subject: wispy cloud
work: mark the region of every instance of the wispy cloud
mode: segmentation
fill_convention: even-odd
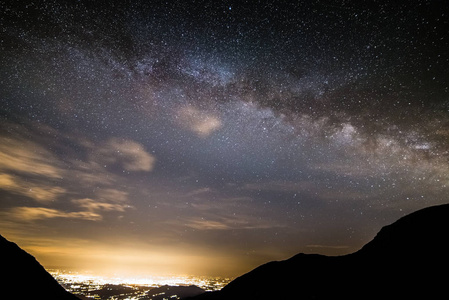
[[[153,169],[155,161],[155,157],[148,153],[141,144],[131,140],[111,138],[94,149],[94,159],[105,164],[118,164],[128,171],[150,171]]]
[[[176,225],[191,228],[197,230],[239,230],[262,229],[280,228],[285,226],[278,223],[274,223],[269,221],[258,218],[253,217],[248,214],[238,213],[240,214],[223,214],[210,212],[210,213],[203,214],[203,217],[194,217],[176,221]]]
[[[63,218],[80,219],[94,221],[102,221],[104,213],[113,211],[122,212],[133,207],[129,202],[128,193],[116,184],[122,180],[121,172],[117,172],[116,168],[107,168],[106,164],[116,165],[129,172],[151,172],[154,166],[155,157],[147,152],[141,144],[128,139],[111,138],[99,143],[95,143],[87,138],[74,135],[64,135],[56,130],[47,127],[43,133],[41,128],[29,126],[32,130],[22,126],[18,126],[16,136],[10,137],[4,134],[0,136],[0,189],[12,194],[23,196],[38,203],[40,207],[36,207],[29,203],[21,203],[19,207],[11,203],[9,208],[5,208],[2,215],[11,220],[32,222],[46,219]],[[63,161],[53,149],[63,149],[68,153]],[[20,137],[39,135],[39,142],[32,139],[26,140]],[[52,147],[44,147],[43,143],[51,143]],[[51,132],[51,137],[47,136],[45,132]],[[74,148],[68,148],[67,144]]]
[[[0,171],[5,172],[12,171],[17,172],[22,174],[42,176],[53,178],[61,178],[63,171],[56,162],[58,161],[52,153],[42,147],[38,144],[28,140],[17,138],[0,137]]]
[[[206,188],[202,188],[196,189],[192,191],[187,193],[186,196],[189,197],[196,196],[212,192],[212,189],[208,187],[204,187]]]
[[[102,188],[104,189],[99,189],[95,192],[96,198],[100,199],[98,200],[114,203],[124,203],[128,202],[128,193],[124,191],[112,188]]]
[[[225,222],[216,221],[200,219],[192,219],[187,221],[185,225],[188,227],[199,230],[225,230],[233,228],[228,224]]]
[[[204,110],[201,110],[192,106],[186,106],[179,109],[177,113],[177,116],[179,124],[184,127],[198,135],[200,137],[207,137],[214,132],[222,127],[222,123],[220,119],[215,115]]]
[[[123,212],[127,209],[132,208],[128,200],[128,193],[117,189],[108,188],[96,191],[94,199],[90,198],[75,199],[71,201],[72,203],[77,205],[77,206],[90,212],[115,211]]]
[[[122,201],[114,202],[99,201],[94,199],[86,198],[81,199],[75,199],[70,202],[79,208],[75,211],[64,211],[59,209],[44,207],[14,207],[3,213],[4,217],[7,219],[11,219],[20,221],[31,222],[39,220],[59,218],[76,219],[80,219],[92,221],[99,221],[103,220],[103,212],[109,212],[113,211],[122,212],[133,207]]]
[[[43,203],[48,203],[57,200],[57,198],[65,193],[66,189],[56,186],[49,185],[44,183],[36,184],[30,182],[26,182],[16,176],[8,174],[0,174],[0,189],[6,190],[12,193],[17,194],[31,198],[38,202]]]
[[[100,214],[90,211],[66,212],[61,210],[41,207],[14,207],[9,212],[9,216],[16,220],[25,221],[33,221],[46,219],[59,218],[82,219],[86,220],[95,221],[101,220],[103,218]]]
[[[17,137],[13,138],[4,136],[0,136],[0,189],[16,194],[28,197],[40,203],[47,203],[53,201],[67,191],[63,188],[52,183],[64,177],[65,171],[60,162],[55,155],[37,143]]]
[[[107,202],[103,202],[88,198],[82,198],[84,199],[80,199],[72,200],[72,204],[73,203],[89,212],[110,211],[119,211],[123,212],[126,208],[130,208],[131,206],[123,204],[111,203]]]

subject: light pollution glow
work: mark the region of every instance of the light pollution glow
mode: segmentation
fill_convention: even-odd
[[[182,276],[178,274],[165,276],[152,276],[130,277],[119,277],[115,276],[111,277],[102,276],[85,273],[70,272],[62,270],[50,269],[49,272],[54,278],[61,282],[73,284],[85,284],[91,286],[99,286],[108,284],[119,285],[137,285],[155,287],[166,285],[171,286],[185,286],[194,285],[207,291],[218,290],[224,287],[228,283],[230,282],[231,278],[206,277],[190,276]]]

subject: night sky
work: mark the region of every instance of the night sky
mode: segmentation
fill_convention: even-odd
[[[338,255],[354,252],[373,238],[380,228],[417,209],[448,202],[449,182],[449,17],[447,1],[109,1],[103,6],[96,1],[53,1],[0,1],[0,233],[34,255],[46,267],[65,267],[74,269],[133,274],[185,274],[237,276],[267,261],[285,259],[299,252]]]

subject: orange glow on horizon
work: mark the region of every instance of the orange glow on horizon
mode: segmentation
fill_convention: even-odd
[[[59,281],[67,283],[84,283],[90,285],[103,285],[107,284],[124,285],[131,285],[150,286],[154,287],[166,285],[173,286],[184,286],[195,285],[206,290],[215,290],[223,288],[228,283],[232,280],[232,278],[224,277],[197,276],[187,275],[177,275],[157,276],[151,275],[131,276],[125,277],[114,274],[110,276],[98,275],[88,272],[78,272],[55,269],[48,269],[50,274]]]
[[[201,276],[217,276],[234,277],[248,271],[258,264],[241,261],[236,261],[234,257],[213,252],[207,253],[203,250],[189,246],[158,246],[148,245],[143,243],[107,245],[99,243],[88,242],[83,240],[67,240],[35,239],[30,242],[24,241],[18,245],[32,255],[47,269],[59,269],[72,270],[78,272],[86,272],[100,276],[127,278],[143,278],[162,276],[186,276],[190,275]]]

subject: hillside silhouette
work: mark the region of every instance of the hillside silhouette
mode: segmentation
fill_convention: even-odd
[[[68,292],[39,264],[35,258],[23,250],[16,244],[7,240],[0,234],[0,258],[1,262],[0,299],[35,299],[58,300],[78,300],[80,299]]]
[[[235,279],[220,291],[204,293],[189,300],[197,300],[284,299],[437,299],[447,294],[447,284],[449,261],[449,204],[426,208],[410,214],[387,226],[383,227],[374,239],[356,252],[348,255],[332,257],[314,254],[298,254],[288,260],[269,262]]]
[[[150,290],[145,298],[142,298],[142,300],[150,299],[153,300],[158,300],[171,299],[175,297],[184,298],[194,296],[201,294],[206,291],[194,285],[186,286],[173,286],[165,285],[160,287],[156,288]]]

